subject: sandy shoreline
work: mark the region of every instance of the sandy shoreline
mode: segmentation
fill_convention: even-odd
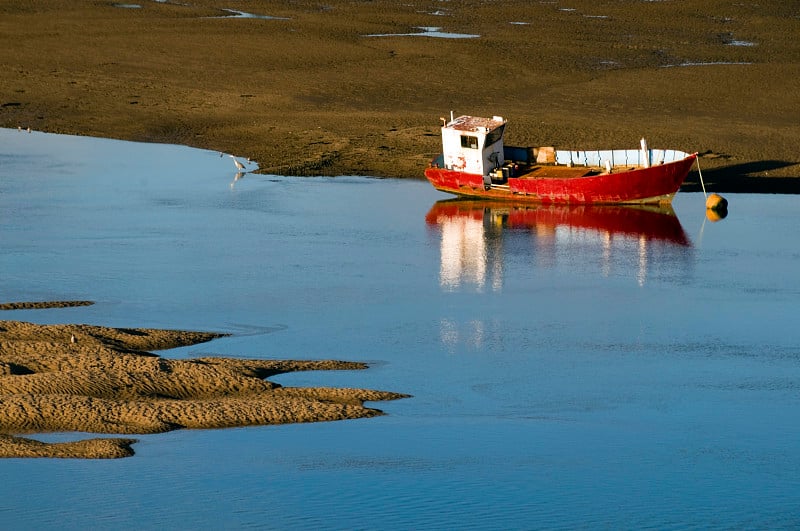
[[[439,117],[450,112],[505,116],[509,121],[507,143],[589,148],[635,147],[643,135],[651,146],[700,152],[706,186],[715,191],[796,191],[799,176],[800,106],[796,105],[800,72],[800,34],[797,5],[776,0],[750,5],[711,1],[604,3],[580,0],[569,3],[513,1],[403,4],[385,0],[372,2],[238,1],[235,9],[276,18],[221,18],[229,3],[207,0],[178,3],[142,1],[139,8],[121,8],[110,2],[46,0],[34,3],[8,3],[0,9],[0,126],[132,140],[184,144],[252,157],[266,173],[310,175],[347,174],[421,178],[425,166],[439,150]],[[480,38],[372,37],[366,35],[415,33],[428,26]],[[693,172],[688,186],[697,186],[697,176]]]
[[[204,429],[256,425],[327,421],[371,417],[382,414],[380,410],[363,406],[365,402],[397,399],[408,396],[397,393],[360,389],[283,387],[268,380],[270,376],[293,371],[366,369],[366,364],[334,360],[310,361],[235,359],[210,357],[182,360],[165,359],[149,352],[206,342],[224,336],[216,333],[134,328],[126,329],[84,325],[41,325],[17,321],[0,321],[0,457],[46,457],[115,458],[133,455],[132,438],[108,438],[49,444],[19,436],[23,434],[51,432],[87,432],[124,435],[160,433],[178,429]],[[57,303],[30,303],[24,307],[61,307],[75,304]]]

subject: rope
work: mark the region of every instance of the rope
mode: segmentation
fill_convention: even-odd
[[[701,170],[700,169],[699,160],[699,156],[696,157],[696,162],[698,170],[698,172],[704,196],[707,200],[707,196]]]

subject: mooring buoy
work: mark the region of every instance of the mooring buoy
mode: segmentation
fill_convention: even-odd
[[[706,200],[706,216],[712,222],[721,220],[727,216],[728,201],[718,194],[714,193],[708,196]]]
[[[717,211],[722,210],[726,210],[728,204],[727,200],[718,194],[712,193],[707,197],[706,204],[706,208],[708,209]]]

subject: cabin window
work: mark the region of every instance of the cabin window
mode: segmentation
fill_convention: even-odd
[[[476,136],[461,135],[461,147],[474,149],[478,149],[478,140]]]

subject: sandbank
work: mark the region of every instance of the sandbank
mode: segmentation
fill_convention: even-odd
[[[211,341],[224,335],[217,333],[139,328],[113,328],[80,324],[43,325],[17,321],[0,321],[0,457],[44,457],[115,458],[133,455],[133,438],[97,438],[65,443],[45,443],[20,435],[51,432],[85,432],[123,435],[160,433],[178,429],[202,429],[366,418],[383,414],[380,410],[364,406],[364,402],[398,399],[408,396],[398,393],[362,389],[317,387],[311,388],[283,387],[268,380],[270,376],[294,371],[366,369],[363,363],[332,360],[310,361],[240,359],[216,357],[185,359],[168,359],[149,352]],[[61,307],[75,304],[57,303],[30,303],[24,307]]]

